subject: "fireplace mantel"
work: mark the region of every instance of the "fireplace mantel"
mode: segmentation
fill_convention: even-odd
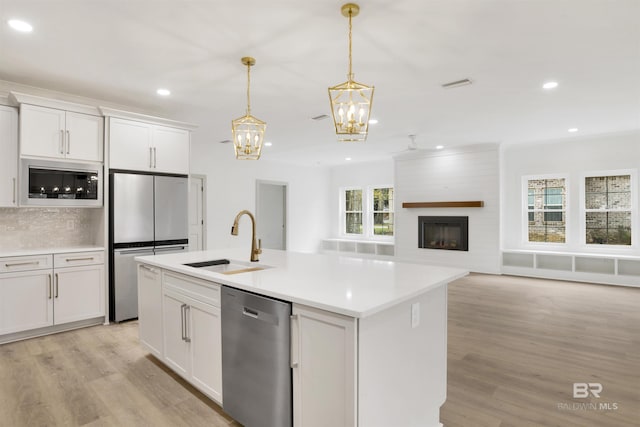
[[[405,208],[454,208],[477,207],[484,207],[484,201],[447,201],[442,202],[403,202],[402,207]]]

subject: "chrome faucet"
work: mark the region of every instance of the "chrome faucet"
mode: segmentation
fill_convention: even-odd
[[[252,213],[247,210],[241,210],[236,216],[233,223],[231,230],[231,235],[237,236],[238,232],[239,220],[241,216],[245,214],[249,216],[251,220],[252,224],[252,240],[251,255],[250,259],[253,263],[259,261],[258,255],[262,253],[261,244],[261,239],[256,240],[256,222],[254,217]]]

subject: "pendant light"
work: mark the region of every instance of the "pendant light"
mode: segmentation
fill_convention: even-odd
[[[264,139],[264,135],[266,128],[266,122],[259,120],[251,115],[250,96],[250,69],[256,62],[254,58],[250,57],[245,57],[241,58],[241,63],[247,66],[247,106],[246,115],[232,121],[232,131],[234,148],[236,159],[247,160],[256,160],[260,158],[261,151]]]
[[[342,15],[349,19],[349,42],[348,47],[349,57],[348,80],[344,83],[332,87],[328,89],[335,129],[339,141],[365,141],[367,137],[374,87],[355,82],[352,67],[352,18],[358,15],[360,9],[358,5],[353,3],[347,3],[341,7]]]

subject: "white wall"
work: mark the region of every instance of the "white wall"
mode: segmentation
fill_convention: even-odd
[[[499,152],[497,144],[483,144],[433,152],[415,152],[396,157],[395,164],[396,220],[396,257],[400,260],[416,261],[424,263],[454,266],[468,269],[475,272],[500,273],[500,207]],[[469,251],[462,251],[424,249],[418,248],[418,216],[469,216]],[[474,199],[484,201],[484,208],[401,208],[402,202],[473,201]]]
[[[541,143],[504,147],[502,152],[503,162],[502,182],[503,190],[503,234],[502,245],[504,249],[529,249],[574,252],[625,253],[631,255],[640,255],[640,249],[638,245],[631,251],[627,248],[613,249],[595,245],[588,246],[581,244],[580,193],[580,186],[582,175],[589,172],[623,169],[640,169],[640,132],[630,132],[586,138],[576,138],[569,141],[552,141]],[[567,244],[559,245],[530,244],[524,240],[523,229],[522,175],[564,174],[568,177],[567,224]],[[638,211],[631,221],[638,228]],[[640,198],[640,185],[636,185],[636,197]]]
[[[207,239],[207,249],[214,249],[236,247],[246,247],[249,254],[251,242],[251,226],[249,218],[245,216],[241,219],[238,237],[230,235],[231,226],[237,213],[245,208],[256,213],[256,180],[267,180],[288,183],[287,205],[287,250],[302,252],[318,252],[320,239],[329,237],[329,219],[327,215],[329,171],[326,167],[297,166],[269,161],[267,147],[263,148],[262,159],[255,161],[235,160],[232,144],[219,144],[211,136],[221,133],[202,127],[194,132],[192,140],[191,161],[191,172],[197,174],[207,175]]]
[[[329,207],[327,214],[330,218],[330,237],[339,237],[340,231],[340,189],[347,187],[361,187],[366,190],[367,187],[373,185],[394,185],[394,164],[392,159],[384,161],[357,163],[335,166],[330,170]]]

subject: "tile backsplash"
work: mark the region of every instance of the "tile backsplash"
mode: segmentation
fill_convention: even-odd
[[[0,250],[6,251],[28,249],[59,248],[102,244],[102,209],[72,208],[0,208]]]

